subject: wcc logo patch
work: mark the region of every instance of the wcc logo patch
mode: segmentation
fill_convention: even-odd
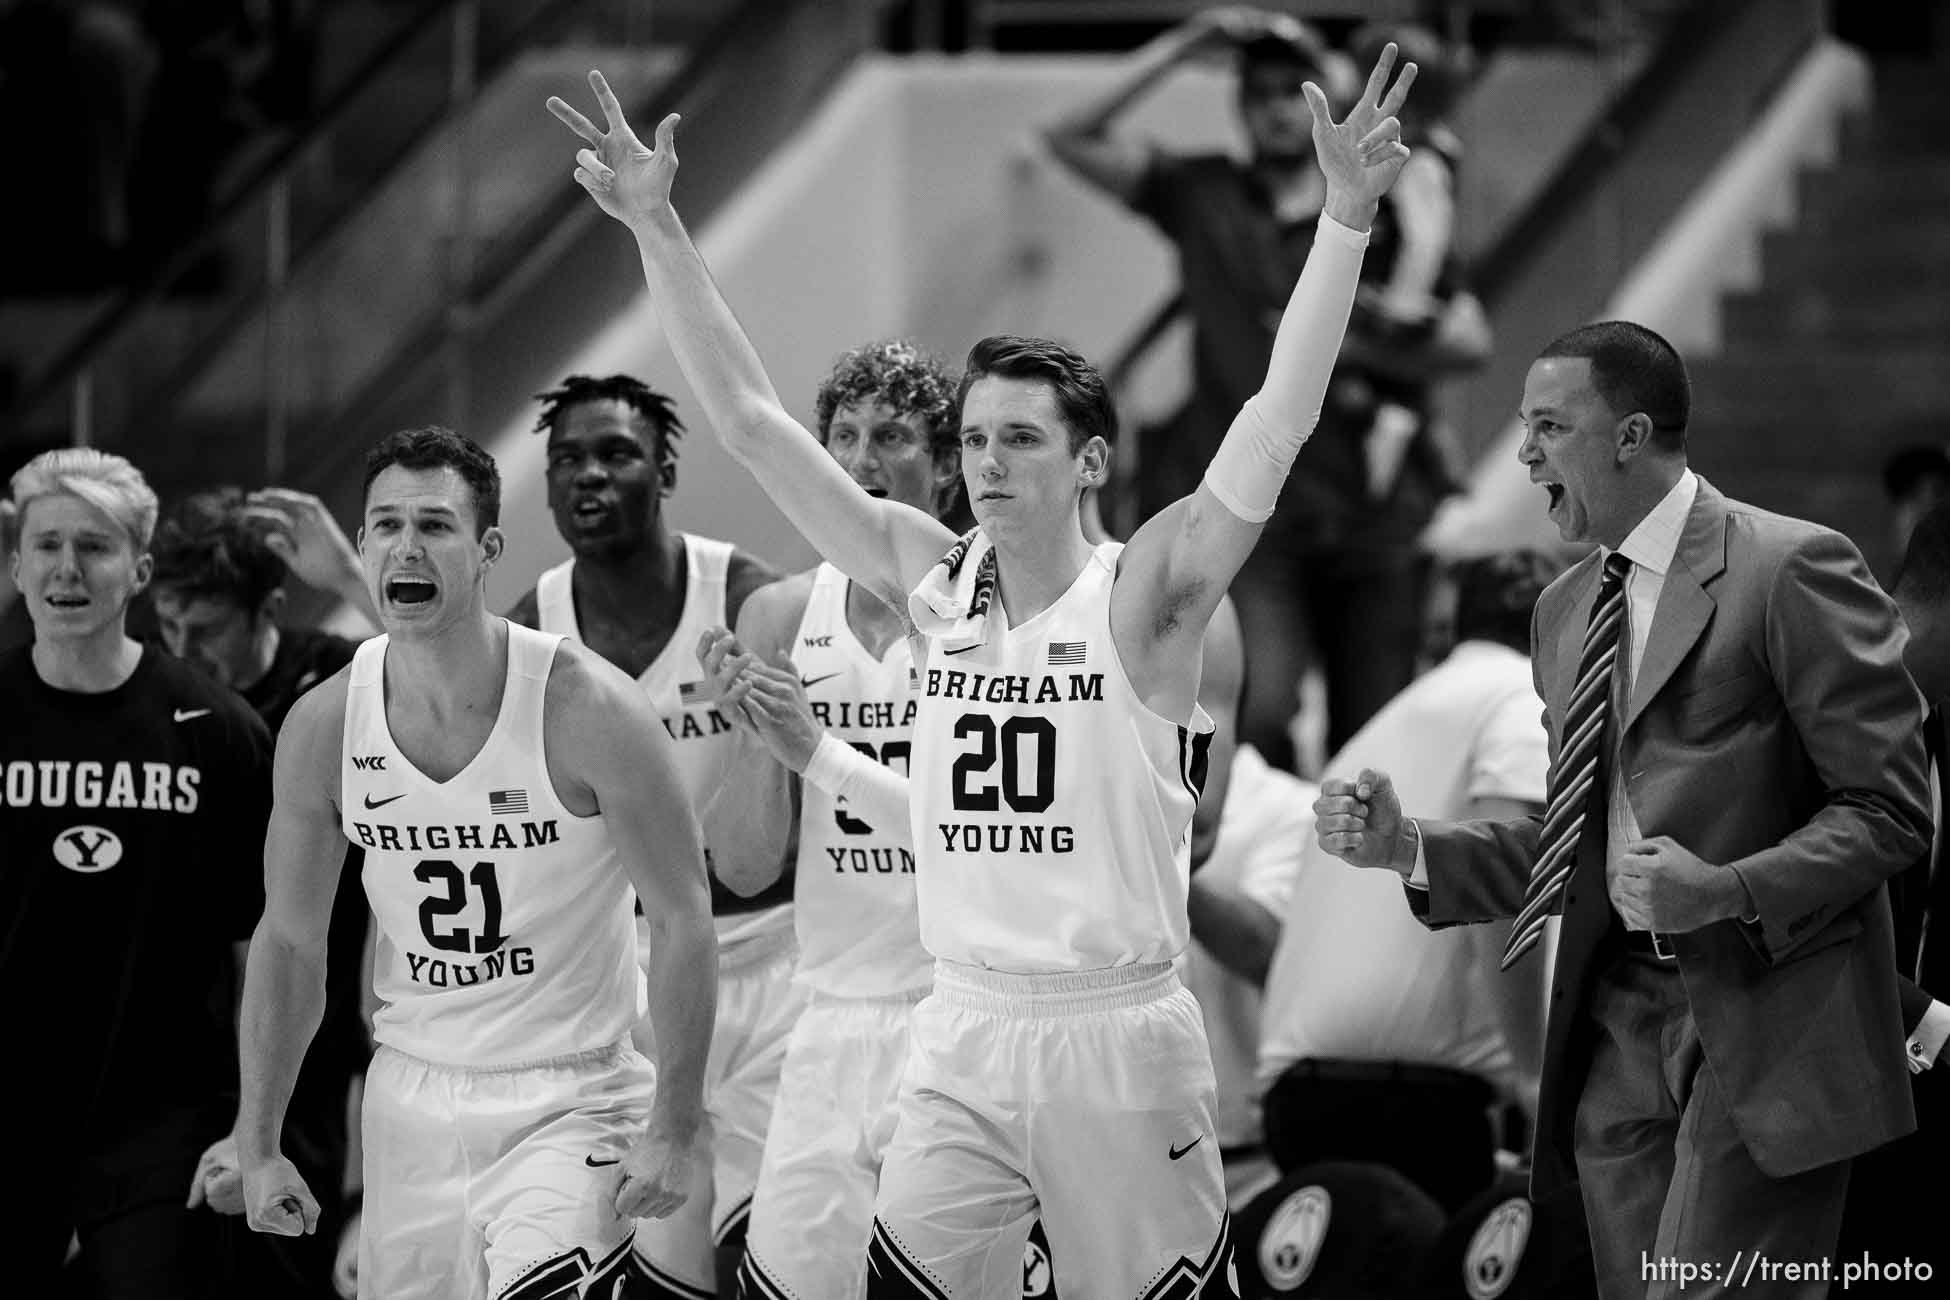
[[[93,874],[109,870],[119,863],[123,855],[123,847],[119,837],[107,829],[91,825],[80,825],[66,829],[56,836],[51,846],[52,855],[61,866],[78,873]]]

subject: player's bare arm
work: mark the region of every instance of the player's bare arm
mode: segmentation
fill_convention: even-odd
[[[662,724],[638,685],[587,648],[565,640],[557,650],[547,690],[545,743],[551,776],[566,808],[582,816],[600,812],[650,927],[649,1012],[659,1053],[656,1095],[646,1128],[617,1168],[616,1209],[627,1217],[660,1218],[676,1210],[687,1196],[696,1162],[706,1158],[703,1077],[715,1013],[717,956],[701,837],[672,760]]]
[[[274,801],[265,848],[265,908],[250,945],[240,1019],[241,1092],[236,1134],[247,1219],[253,1230],[283,1236],[309,1234],[317,1228],[319,1206],[296,1167],[281,1154],[279,1141],[286,1109],[306,1050],[320,1022],[324,1008],[327,933],[346,851],[338,811],[342,732],[349,670],[342,670],[324,684],[299,698],[278,737],[274,769]]]
[[[736,626],[747,601],[755,594],[791,579],[765,561],[741,549],[735,549],[727,566],[725,600],[725,617]],[[791,628],[785,634],[791,636]]]
[[[606,213],[628,226],[636,237],[650,291],[674,354],[727,450],[753,473],[772,500],[829,561],[886,599],[901,601],[954,539],[946,527],[921,510],[868,495],[784,407],[753,345],[723,298],[671,203],[671,187],[678,164],[673,138],[679,117],[672,113],[657,126],[654,150],[640,142],[601,73],[592,71],[589,80],[606,121],[602,129],[558,97],[547,105],[587,146],[577,152],[575,177]]]
[[[799,794],[796,775],[785,769],[751,725],[751,719],[734,701],[718,698],[716,708],[739,726],[736,742],[730,746],[712,795],[698,811],[706,842],[712,846],[714,876],[740,897],[753,897],[770,888],[796,864]],[[788,646],[802,618],[811,587],[810,571],[758,588],[739,604],[739,621],[769,646]],[[719,684],[699,647],[687,647],[700,655],[707,689],[717,694]],[[702,640],[711,641],[713,628]]]
[[[1111,606],[1112,632],[1131,680],[1148,705],[1168,718],[1188,715],[1196,688],[1197,647],[1214,608],[1254,546],[1287,472],[1317,417],[1352,305],[1361,260],[1359,249],[1376,211],[1409,156],[1396,115],[1415,76],[1415,64],[1406,64],[1390,86],[1397,51],[1391,43],[1380,56],[1357,103],[1338,124],[1319,85],[1307,83],[1316,157],[1327,184],[1324,220],[1277,332],[1266,382],[1235,419],[1198,488],[1142,525],[1122,554]]]

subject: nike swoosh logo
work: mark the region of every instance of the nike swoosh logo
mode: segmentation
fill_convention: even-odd
[[[173,711],[173,722],[180,723],[211,714],[212,710],[207,708],[200,709],[178,709]]]
[[[974,644],[953,649],[944,648],[943,653],[947,655],[954,655],[966,653],[979,648],[982,643],[979,642]]]
[[[807,679],[802,678],[802,687],[809,689],[820,683],[841,675],[842,674],[838,672],[821,675],[818,677]]]
[[[375,800],[369,794],[364,797],[364,807],[369,810],[379,808],[404,797],[404,793],[383,799]]]
[[[1198,1145],[1203,1140],[1203,1134],[1201,1134],[1182,1147],[1172,1146],[1169,1151],[1169,1159],[1176,1162]]]
[[[598,1168],[620,1164],[620,1158],[599,1160],[592,1155],[587,1155],[584,1162],[588,1167]]]

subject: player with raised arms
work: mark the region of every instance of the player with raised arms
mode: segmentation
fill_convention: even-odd
[[[548,107],[583,140],[575,179],[634,234],[664,331],[719,437],[823,555],[855,582],[909,615],[921,679],[910,789],[921,937],[937,961],[933,993],[917,1008],[895,1133],[883,1164],[870,1257],[869,1295],[970,1297],[1015,1293],[1028,1226],[1041,1209],[1062,1291],[1073,1295],[1226,1294],[1230,1246],[1215,1122],[1215,1085],[1198,1006],[1171,969],[1187,942],[1188,836],[1210,723],[1196,704],[1206,623],[1253,545],[1316,415],[1347,320],[1370,221],[1408,156],[1395,115],[1414,76],[1411,63],[1392,84],[1392,44],[1341,124],[1316,85],[1306,88],[1328,197],[1315,243],[1280,325],[1265,387],[1243,407],[1195,492],[1152,517],[1125,545],[1090,543],[1078,518],[1081,492],[1104,481],[1116,416],[1099,372],[1057,343],[1003,336],[975,345],[961,383],[961,470],[978,526],[959,541],[928,513],[868,494],[787,411],[671,206],[676,115],[659,124],[654,150],[637,139],[601,74],[591,74],[606,130],[557,98]]]

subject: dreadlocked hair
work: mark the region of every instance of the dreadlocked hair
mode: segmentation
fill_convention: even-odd
[[[678,456],[676,442],[685,430],[672,399],[631,376],[618,374],[605,377],[569,375],[559,387],[535,395],[543,405],[534,428],[534,432],[550,432],[567,409],[586,403],[612,400],[621,401],[645,419],[656,433],[658,466],[665,471],[674,468]]]
[[[930,453],[937,458],[953,455],[958,447],[956,381],[938,360],[905,339],[886,339],[865,344],[842,354],[820,386],[816,398],[815,431],[821,444],[826,443],[834,415],[843,406],[877,398],[900,413],[920,416],[925,424]]]

